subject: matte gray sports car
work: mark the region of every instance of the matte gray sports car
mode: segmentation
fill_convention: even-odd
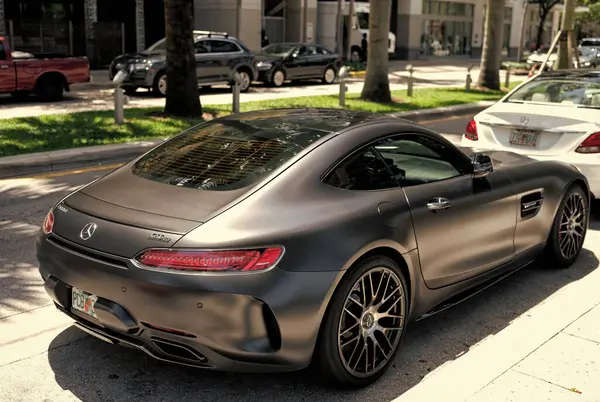
[[[394,358],[408,322],[441,311],[541,257],[548,257],[552,267],[568,267],[578,258],[588,228],[590,196],[586,179],[575,167],[557,162],[538,161],[511,153],[467,154],[433,131],[399,118],[340,110],[295,109],[245,113],[200,124],[158,146],[146,154],[60,200],[46,218],[36,248],[45,287],[59,309],[74,319],[78,327],[106,341],[137,347],[157,359],[197,367],[235,371],[279,371],[301,369],[313,362],[331,379],[347,387],[365,386],[381,376]]]

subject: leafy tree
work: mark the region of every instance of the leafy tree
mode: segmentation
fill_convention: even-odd
[[[167,88],[165,108],[165,113],[178,116],[202,116],[202,108],[199,97],[196,70],[195,54],[193,36],[193,0],[165,0],[166,44],[167,74]]]
[[[366,100],[383,103],[387,103],[391,102],[391,94],[388,76],[388,37],[390,26],[391,0],[370,0],[369,32],[368,37],[367,70],[361,97]]]
[[[530,0],[528,4],[536,4],[539,6],[538,11],[539,13],[540,23],[537,29],[536,44],[536,48],[539,49],[542,45],[543,47],[542,38],[544,30],[544,25],[547,18],[554,6],[562,2],[562,0]]]

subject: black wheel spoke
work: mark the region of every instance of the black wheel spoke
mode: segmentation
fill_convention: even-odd
[[[579,193],[572,193],[565,202],[561,216],[561,220],[558,232],[558,242],[561,255],[565,258],[570,259],[577,255],[583,245],[583,239],[586,227],[586,222],[587,214],[585,201]]]
[[[343,364],[347,371],[357,377],[368,377],[377,373],[386,365],[397,347],[403,330],[406,313],[406,308],[403,284],[397,274],[391,268],[373,268],[361,276],[354,285],[345,302],[340,320],[338,334],[338,349]]]

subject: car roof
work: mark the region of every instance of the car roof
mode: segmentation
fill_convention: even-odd
[[[538,80],[541,79],[557,79],[578,80],[592,82],[596,82],[600,83],[600,70],[578,69],[563,69],[565,70],[549,71],[544,72],[538,76]]]
[[[214,120],[215,122],[220,121],[236,121],[244,124],[248,124],[258,129],[269,129],[277,127],[281,128],[317,130],[332,134],[348,130],[368,122],[383,121],[392,119],[396,120],[400,120],[389,115],[353,110],[330,108],[284,108],[280,109],[259,110],[234,114],[219,118]]]

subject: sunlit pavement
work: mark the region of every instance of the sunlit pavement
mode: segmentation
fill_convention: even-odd
[[[43,177],[0,181],[0,401],[65,401],[72,400],[95,401],[132,400],[155,401],[191,400],[209,401],[391,401],[416,385],[429,373],[466,352],[474,345],[506,329],[527,315],[529,310],[574,284],[581,283],[591,288],[600,282],[596,273],[600,249],[598,221],[594,222],[580,260],[569,270],[554,270],[547,267],[530,267],[512,276],[487,291],[444,313],[411,325],[407,332],[402,349],[390,370],[374,387],[349,393],[326,389],[309,371],[279,375],[238,375],[200,371],[157,362],[137,351],[106,344],[71,327],[70,320],[55,310],[44,290],[36,266],[34,251],[34,239],[44,216],[58,198],[107,172],[89,170],[78,174],[61,174]],[[452,123],[460,133],[467,121],[457,119]],[[452,125],[442,122],[433,122],[448,129]]]

